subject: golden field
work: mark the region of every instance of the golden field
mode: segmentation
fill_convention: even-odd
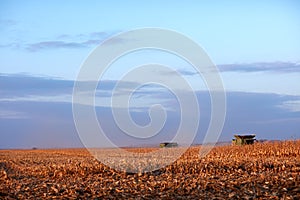
[[[164,168],[152,172],[142,173],[129,173],[116,171],[99,162],[84,149],[20,150],[0,150],[0,199],[119,199],[300,199],[300,140],[271,143],[257,143],[253,145],[239,146],[222,146],[213,148],[205,157],[199,157],[199,147],[192,147],[174,163]],[[135,152],[143,152],[153,151],[157,149],[137,148],[129,150]],[[176,151],[176,148],[172,148],[168,151]]]

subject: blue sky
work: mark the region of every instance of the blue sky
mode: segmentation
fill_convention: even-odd
[[[1,135],[0,148],[30,148],[31,146],[48,147],[81,146],[72,119],[71,100],[73,83],[80,69],[81,65],[93,49],[104,40],[117,33],[143,27],[156,27],[170,29],[186,35],[199,44],[207,53],[215,64],[219,67],[228,98],[228,117],[220,140],[230,140],[233,132],[257,132],[260,138],[279,139],[300,138],[300,89],[299,85],[300,75],[300,3],[296,0],[276,1],[187,1],[183,2],[165,1],[75,1],[4,1],[0,1],[0,119]],[[111,84],[133,65],[152,61],[170,64],[188,80],[199,95],[206,91],[201,76],[194,74],[192,67],[178,58],[159,52],[144,51],[131,54],[115,63],[105,75],[105,90],[99,90],[97,94],[99,110],[104,110],[109,120],[108,101],[112,88]],[[168,108],[174,101],[168,92],[152,87],[139,91],[145,96],[133,102],[141,108],[148,107],[151,103],[162,102]],[[171,118],[165,131],[166,139],[170,136],[166,133],[178,119]],[[239,119],[241,106],[245,106],[246,113]],[[147,115],[141,113],[141,123],[147,122]],[[58,140],[51,134],[58,135],[65,139]],[[289,128],[289,133],[280,133]],[[104,95],[102,91],[108,91],[109,95]],[[39,103],[37,109],[32,103]],[[151,141],[154,143],[163,138]],[[37,118],[41,126],[37,126]],[[255,115],[251,110],[258,111]],[[43,131],[43,127],[49,131]]]

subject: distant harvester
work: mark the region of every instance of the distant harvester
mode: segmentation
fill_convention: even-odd
[[[173,142],[163,142],[165,143],[160,143],[160,147],[162,148],[167,147],[176,147],[179,145],[177,143]]]
[[[240,145],[253,144],[256,139],[255,138],[255,134],[250,134],[252,135],[234,135],[235,139],[232,139],[232,144],[236,145]]]

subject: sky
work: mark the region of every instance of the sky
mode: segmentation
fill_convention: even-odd
[[[75,127],[72,112],[72,97],[73,85],[84,62],[95,48],[108,38],[116,34],[134,29],[152,27],[167,29],[183,34],[201,46],[219,70],[227,97],[227,109],[225,123],[219,141],[230,141],[235,133],[256,133],[258,139],[300,139],[300,89],[299,85],[300,75],[300,4],[298,0],[234,1],[152,1],[146,2],[136,1],[27,1],[1,0],[0,8],[0,148],[42,148],[81,147],[82,143]],[[130,112],[134,121],[141,125],[147,125],[149,121],[148,108],[154,104],[162,104],[166,109],[168,116],[163,130],[156,136],[147,140],[135,140],[120,131],[114,122],[110,101],[116,82],[134,66],[146,63],[163,63],[172,67],[189,82],[198,99],[201,114],[200,127],[194,143],[201,143],[209,123],[211,103],[204,80],[188,62],[162,51],[142,50],[122,57],[112,64],[103,77],[102,83],[98,85],[95,97],[96,111],[99,123],[103,125],[110,138],[119,145],[127,146],[133,144],[148,145],[171,139],[180,120],[178,103],[172,92],[156,85],[143,86],[132,95]],[[152,72],[158,77],[172,79],[172,75],[167,75],[161,72]],[[123,81],[121,90],[129,90],[132,83]]]

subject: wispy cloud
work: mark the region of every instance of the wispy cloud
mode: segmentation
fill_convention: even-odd
[[[24,119],[28,118],[28,114],[27,116],[26,113],[12,110],[0,110],[0,119]]]
[[[68,48],[81,48],[86,47],[85,43],[68,42],[60,41],[45,41],[36,43],[28,44],[26,49],[33,52],[41,50],[50,49]]]
[[[255,72],[262,72],[283,73],[300,73],[300,62],[258,62],[256,63],[232,64],[217,65],[217,69],[218,68],[220,72],[250,72],[248,73]],[[170,71],[166,72],[166,71],[159,72],[163,75],[171,76],[174,75],[178,74],[186,76],[191,76],[198,75],[197,71],[191,68],[180,68],[175,71]]]
[[[0,44],[0,48],[8,48],[16,50],[22,49],[22,44],[15,42],[11,43],[3,44]]]
[[[195,70],[185,68],[181,68],[179,69],[178,69],[174,71],[161,71],[160,73],[163,75],[170,76],[180,74],[180,75],[191,76],[196,75],[199,73]]]
[[[290,62],[258,62],[256,63],[234,64],[220,65],[217,65],[221,72],[235,71],[238,72],[267,72],[286,73],[290,73],[295,72],[299,73],[300,71],[300,63]]]
[[[51,102],[72,103],[72,95],[74,82],[69,80],[64,80],[46,77],[40,77],[18,74],[0,74],[0,88],[3,88],[0,92],[0,102]],[[103,80],[98,82],[98,86],[95,92],[95,106],[111,107],[111,98],[114,92],[114,97],[122,100],[126,96],[130,95],[139,83],[127,81]],[[144,87],[134,92],[134,98],[140,99],[132,105],[141,108],[147,105],[152,105],[153,101],[155,103],[164,102],[170,98],[170,95],[166,95],[166,92],[156,86],[151,86],[147,87]],[[82,88],[89,88],[88,84],[96,84],[92,82],[82,82],[86,86]],[[81,91],[83,96],[87,95],[91,95],[90,91],[85,91]],[[118,84],[118,88],[114,87]]]
[[[79,34],[75,35],[63,34],[56,37],[56,40],[42,41],[34,43],[26,44],[26,50],[33,52],[49,49],[59,49],[63,48],[65,49],[70,48],[68,49],[75,48],[84,48],[91,47],[97,45],[98,45],[106,39],[115,34],[117,32],[113,31],[109,32],[102,31],[100,32],[94,32],[86,34]],[[112,41],[111,43],[119,42],[123,42],[123,40],[121,39],[117,41]]]
[[[50,77],[34,76],[22,74],[0,74],[0,98],[22,97],[26,96],[39,95],[44,95],[53,96],[58,95],[71,94],[73,87],[73,81],[57,79]]]
[[[72,96],[71,94],[68,94],[64,95],[58,95],[54,96],[50,95],[36,95],[18,96],[12,97],[0,98],[0,102],[62,102],[71,103],[72,101]]]
[[[300,112],[300,98],[297,100],[290,100],[282,102],[282,104],[277,107],[288,110],[292,112]]]
[[[101,32],[83,33],[82,33],[74,35],[66,34],[62,34],[57,36],[52,39],[35,42],[30,43],[18,42],[13,42],[4,44],[0,44],[0,48],[4,48],[21,49],[32,52],[36,52],[45,50],[64,49],[73,49],[93,47],[93,46],[98,45],[106,39],[117,33],[116,31],[99,31]],[[1,20],[0,24],[6,24],[10,23],[13,24],[13,22]],[[117,43],[125,41],[121,39],[119,40],[113,41],[110,43]]]
[[[56,37],[57,40],[81,40],[98,39],[102,39],[110,36],[118,32],[112,31],[100,31],[98,32],[84,33],[74,34],[76,35],[68,34],[61,34]]]

